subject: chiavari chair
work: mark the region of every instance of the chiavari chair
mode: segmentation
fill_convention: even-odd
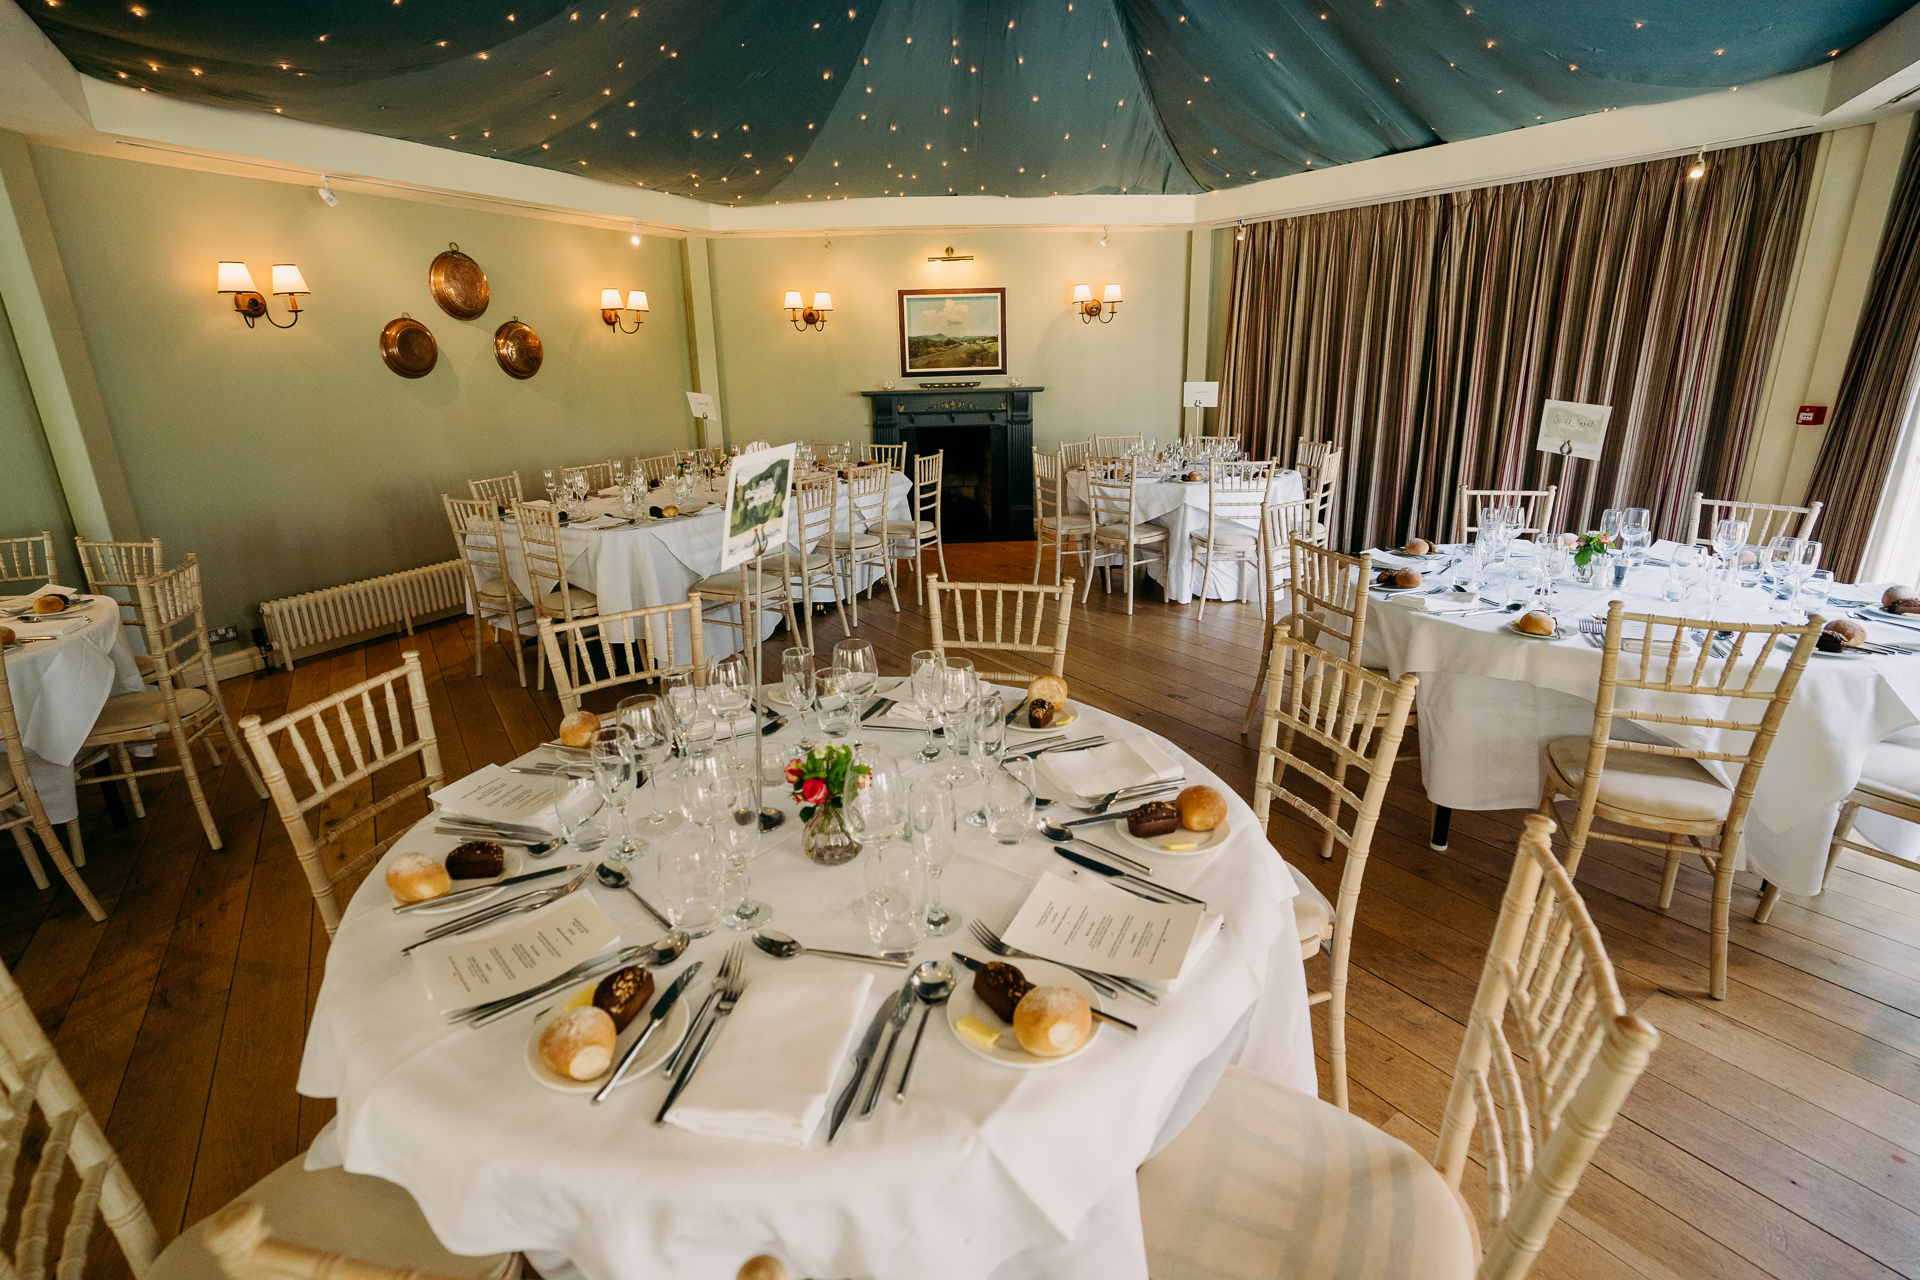
[[[671,480],[677,473],[677,466],[684,460],[682,455],[674,453],[666,453],[638,459],[638,464],[645,478],[650,482]]]
[[[1116,459],[1130,456],[1131,451],[1141,446],[1144,439],[1143,433],[1130,435],[1094,436],[1091,441],[1091,456],[1096,459]]]
[[[976,674],[981,680],[1024,687],[1037,674],[1064,675],[1071,611],[1072,578],[1057,585],[987,583],[948,583],[936,576],[928,582],[932,648],[944,660],[951,649],[971,654],[1028,655],[1044,669],[1018,672],[980,670],[976,657]],[[1050,600],[1055,609],[1050,625],[1045,615]]]
[[[514,504],[512,510],[529,591],[528,603],[532,606],[536,623],[544,617],[568,621],[599,612],[597,598],[592,591],[570,584],[566,571],[568,558],[562,546],[559,510],[550,506],[532,506],[524,502]],[[536,689],[544,689],[546,668],[543,648],[536,655]]]
[[[1262,508],[1259,529],[1259,568],[1263,622],[1267,623],[1269,637],[1272,626],[1281,620],[1289,601],[1294,566],[1292,543],[1295,538],[1316,545],[1314,505],[1310,498],[1287,502],[1269,502]],[[1264,683],[1267,677],[1270,648],[1263,646],[1253,688],[1243,722],[1242,735],[1249,731],[1261,702]]]
[[[1550,817],[1559,796],[1572,799],[1578,807],[1563,862],[1570,877],[1576,873],[1589,837],[1660,851],[1666,860],[1658,906],[1669,909],[1687,839],[1713,878],[1710,932],[1710,996],[1725,999],[1729,908],[1734,871],[1752,797],[1782,718],[1824,623],[1818,616],[1801,625],[1740,623],[1629,613],[1617,598],[1608,608],[1592,734],[1552,739],[1544,748],[1546,782],[1539,810]],[[1615,713],[1658,732],[1666,724],[1681,746],[1613,739]],[[1591,830],[1595,819],[1659,834],[1658,840]],[[1731,787],[1705,765],[1710,761],[1737,775]],[[1739,717],[1742,704],[1759,712],[1756,720]],[[1776,650],[1782,637],[1794,643],[1790,654]],[[1710,735],[1718,735],[1716,746],[1700,745]]]
[[[1302,435],[1296,446],[1295,469],[1302,478],[1304,497],[1314,504],[1315,526],[1309,540],[1323,547],[1330,546],[1329,533],[1333,523],[1332,513],[1343,464],[1343,451],[1331,441],[1313,441]]]
[[[1456,516],[1456,542],[1468,542],[1479,530],[1480,513],[1484,508],[1520,506],[1523,511],[1523,525],[1516,533],[1537,535],[1554,532],[1555,508],[1558,486],[1554,485],[1543,489],[1474,489],[1462,486]]]
[[[561,468],[562,478],[571,483],[577,476],[583,480],[587,492],[592,495],[612,485],[612,460]]]
[[[564,623],[542,618],[538,628],[563,714],[579,711],[582,695],[627,684],[658,681],[669,675],[706,670],[701,596],[693,591],[686,601],[604,614]],[[683,642],[676,632],[684,626],[687,637]]]
[[[512,505],[524,499],[518,470],[502,476],[480,479],[470,479],[469,484],[472,499],[477,502],[491,505],[497,513],[504,513],[511,510]]]
[[[837,572],[842,576],[853,628],[858,628],[859,572],[862,568],[879,570],[873,587],[885,582],[897,614],[899,610],[892,560],[884,534],[873,531],[885,523],[892,471],[881,463],[855,467],[846,477],[846,525],[837,530],[834,545]]]
[[[1111,568],[1121,567],[1126,577],[1127,614],[1133,613],[1136,570],[1157,560],[1165,573],[1170,553],[1170,532],[1162,525],[1136,522],[1137,494],[1137,472],[1132,459],[1093,459],[1088,465],[1090,511],[1094,521],[1092,570],[1106,569],[1104,589],[1111,594]],[[1083,603],[1090,593],[1092,574],[1083,590]]]
[[[1731,519],[1747,521],[1749,528],[1745,545],[1764,549],[1774,537],[1810,538],[1824,503],[1816,501],[1807,506],[1781,505],[1725,499],[1705,499],[1702,493],[1696,492],[1692,495],[1682,540],[1686,544],[1711,547],[1714,526],[1721,520]]]
[[[1084,441],[1071,441],[1062,443],[1059,448],[1061,467],[1063,474],[1085,469],[1093,453],[1094,441],[1090,438]]]
[[[883,444],[863,443],[858,448],[858,458],[860,465],[880,464],[888,466],[895,471],[904,473],[906,458],[906,444]]]
[[[165,569],[159,537],[145,542],[122,542],[91,540],[76,536],[75,543],[89,592],[117,600],[123,625],[138,636],[142,627],[137,599],[133,593],[139,576],[154,576]],[[135,661],[146,681],[151,684],[152,658],[144,653],[135,653]]]
[[[465,501],[443,494],[443,502],[475,607],[473,638],[476,677],[484,674],[482,636],[490,623],[497,644],[503,628],[514,637],[510,647],[521,687],[526,685],[521,635],[522,617],[532,614],[532,606],[523,601],[507,569],[503,524],[491,497]]]
[[[1237,574],[1245,566],[1258,566],[1261,559],[1261,516],[1267,504],[1275,466],[1272,462],[1214,462],[1209,469],[1207,526],[1205,532],[1190,534],[1190,558],[1199,571],[1197,619],[1203,619],[1212,569],[1217,562],[1233,566]],[[1265,601],[1261,602],[1262,617],[1266,618]]]
[[[1822,892],[1843,850],[1849,850],[1910,869],[1912,860],[1852,838],[1861,809],[1920,824],[1920,732],[1909,728],[1870,747],[1858,781],[1841,805],[1821,880]],[[1753,921],[1766,924],[1782,891],[1778,885],[1766,882]]]
[[[37,583],[59,587],[58,568],[52,531],[44,531],[40,534],[0,539],[0,586],[13,583]]]
[[[1526,821],[1456,1065],[1432,1165],[1395,1137],[1309,1095],[1231,1066],[1194,1121],[1137,1174],[1148,1266],[1153,1276],[1194,1280],[1309,1274],[1327,1280],[1522,1279],[1531,1266],[1660,1040],[1656,1028],[1628,1011],[1597,928],[1547,842],[1552,825],[1536,815]],[[1475,1134],[1481,1138],[1486,1222],[1476,1223],[1462,1191]]]
[[[1068,514],[1069,496],[1068,469],[1063,448],[1061,453],[1047,454],[1036,448],[1032,450],[1034,474],[1036,554],[1033,582],[1038,584],[1048,546],[1052,546],[1054,554],[1054,583],[1060,583],[1067,543],[1074,544],[1072,553],[1080,561],[1082,573],[1086,573],[1093,528],[1093,516]]]
[[[1371,570],[1370,555],[1350,556],[1318,545],[1296,531],[1292,534],[1288,555],[1289,625],[1294,636],[1357,665],[1362,654]],[[1268,677],[1268,653],[1264,653],[1243,723],[1242,734],[1250,729],[1259,704],[1261,688]],[[1323,845],[1321,857],[1331,857],[1331,844]]]
[[[0,659],[0,744],[4,744],[6,772],[0,775],[0,828],[10,831],[37,889],[46,890],[50,884],[30,837],[37,834],[55,868],[94,920],[105,921],[105,913],[76,868],[84,863],[78,818],[66,824],[76,860],[70,860],[40,799],[27,762],[27,755],[12,702],[4,661]]]
[[[942,507],[944,455],[944,450],[916,456],[914,463],[914,485],[910,500],[910,518],[906,520],[882,520],[877,531],[887,539],[892,557],[903,562],[910,561],[916,572],[916,603],[924,603],[924,557],[928,547],[932,547],[939,560],[941,576],[945,576]]]
[[[832,600],[839,617],[843,634],[850,636],[852,632],[837,566],[839,557],[837,512],[839,503],[839,482],[829,475],[816,474],[794,481],[795,512],[799,525],[799,553],[794,562],[801,589],[801,611],[806,618],[808,645],[812,644],[812,620],[815,592],[822,588]]]

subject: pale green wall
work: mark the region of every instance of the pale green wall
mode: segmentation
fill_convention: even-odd
[[[693,438],[686,406],[687,348],[679,240],[651,236],[635,249],[624,232],[347,192],[329,209],[310,188],[35,147],[32,154],[145,536],[162,536],[169,561],[195,550],[206,572],[210,624],[254,625],[258,601],[450,558],[454,552],[438,495],[466,495],[467,478],[551,466],[685,447]],[[247,328],[213,285],[216,260],[244,259],[264,290],[273,262],[297,262],[313,292],[295,329]],[[492,304],[480,319],[462,323],[441,312],[427,293],[428,265],[453,240],[489,274]],[[380,362],[377,339],[385,322],[405,312],[427,324],[440,344],[439,365],[423,380],[400,379]],[[545,343],[545,366],[529,381],[510,379],[493,360],[491,333],[514,315],[532,325]],[[613,335],[598,317],[600,288],[646,289],[653,311],[638,335]],[[271,299],[273,316],[284,321],[284,300]]]
[[[68,512],[5,309],[0,304],[0,460],[0,536],[19,536],[49,530],[53,531],[62,568],[62,580],[69,583],[81,582]]]
[[[1103,250],[1099,231],[984,233],[958,230],[835,237],[827,249],[820,236],[723,239],[711,243],[723,410],[730,441],[867,438],[868,406],[858,392],[899,377],[897,289],[1007,287],[1009,374],[1047,389],[1034,402],[1034,442],[1042,446],[1099,433],[1171,436],[1177,432],[1185,321],[1187,238],[1185,231],[1113,231]],[[1121,284],[1126,299],[1112,324],[1084,324],[1069,306],[1074,283],[1092,284],[1096,297],[1107,282]],[[789,290],[831,292],[835,307],[825,331],[796,332],[780,303]],[[928,263],[948,245],[973,262]]]

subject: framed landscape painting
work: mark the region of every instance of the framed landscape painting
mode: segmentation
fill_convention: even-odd
[[[990,288],[961,291],[924,289],[899,290],[900,318],[901,372],[903,377],[936,377],[963,374],[1004,374],[1006,370],[1005,288]]]

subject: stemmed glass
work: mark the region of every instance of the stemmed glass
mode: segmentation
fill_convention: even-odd
[[[557,821],[561,837],[583,852],[589,852],[599,847],[606,837],[596,819],[604,806],[594,767],[586,764],[566,764],[557,769],[551,778]]]
[[[1798,540],[1788,536],[1779,536],[1770,540],[1763,555],[1761,565],[1764,577],[1770,582],[1773,601],[1769,606],[1771,612],[1792,612],[1794,569],[1799,553]]]
[[[911,657],[910,687],[914,706],[926,718],[926,742],[917,757],[922,763],[930,763],[940,757],[940,747],[934,736],[944,704],[943,697],[941,656],[935,650],[915,651]]]
[[[817,683],[813,650],[802,647],[788,647],[782,653],[782,697],[798,718],[800,730],[799,749],[803,755],[815,745],[809,722],[816,701]]]
[[[544,469],[542,473],[544,486],[550,505],[556,501],[559,488],[555,471],[551,469]]]
[[[950,782],[963,785],[971,776],[971,769],[963,756],[973,737],[972,729],[977,712],[977,683],[971,659],[949,657],[941,664],[940,675],[941,702],[940,709],[942,723],[947,727],[950,763],[945,775]]]
[[[834,690],[848,698],[856,723],[877,686],[879,675],[877,660],[872,644],[864,640],[848,639],[835,644],[832,656],[832,681]]]
[[[751,892],[751,863],[758,851],[761,835],[758,779],[748,776],[729,776],[716,789],[712,798],[715,838],[737,878],[738,902],[722,921],[727,928],[741,931],[753,929],[768,922],[774,913],[771,905],[753,900]]]
[[[621,700],[615,709],[620,729],[627,735],[627,746],[637,767],[634,781],[636,790],[645,780],[659,785],[663,780],[663,772],[671,756],[674,731],[673,715],[665,700],[657,694],[638,694]],[[655,833],[662,833],[680,824],[681,818],[669,804],[657,800],[645,821]]]
[[[618,816],[617,846],[613,857],[620,861],[629,861],[640,851],[627,824],[627,809],[634,790],[629,785],[632,775],[628,736],[623,728],[616,726],[598,730],[589,745],[589,756],[603,801],[612,806]]]
[[[989,685],[982,685],[976,704],[975,726],[971,738],[969,758],[971,781],[985,782],[993,771],[998,768],[1006,739],[1005,698]],[[985,826],[986,816],[983,792],[983,806],[966,814],[967,823],[974,826]]]
[[[1737,566],[1737,552],[1745,545],[1749,530],[1749,522],[1736,519],[1722,519],[1715,523],[1712,539],[1713,548],[1722,558]]]
[[[1797,540],[1796,555],[1792,570],[1795,606],[1800,607],[1799,598],[1808,579],[1818,568],[1823,550],[1821,542],[1809,540]]]
[[[747,709],[752,701],[751,674],[745,654],[736,653],[713,663],[708,676],[707,697],[716,717],[732,736],[734,719]]]
[[[946,936],[955,932],[959,925],[958,915],[943,908],[941,897],[941,878],[950,858],[957,831],[956,808],[951,784],[942,778],[928,777],[915,782],[910,791],[909,816],[912,842],[929,874],[929,909],[927,915],[927,929],[930,936]]]
[[[892,840],[898,838],[908,823],[908,783],[900,763],[868,743],[855,747],[855,761],[869,770],[859,781],[855,794],[851,799],[850,814],[856,827],[867,840]]]

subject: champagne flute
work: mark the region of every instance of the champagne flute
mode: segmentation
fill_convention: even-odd
[[[972,738],[969,759],[973,781],[984,782],[999,765],[1006,739],[1005,699],[1000,692],[983,684],[977,702],[977,724]],[[983,793],[982,807],[967,814],[967,822],[974,826],[985,826],[986,816]]]
[[[542,473],[545,490],[548,496],[549,505],[557,500],[558,486],[556,474],[553,469],[544,469]]]
[[[971,776],[963,757],[972,735],[969,731],[970,717],[975,714],[977,684],[973,664],[970,659],[947,657],[940,665],[940,718],[947,731],[950,763],[946,775],[949,781],[960,782]]]
[[[629,861],[640,851],[627,824],[627,810],[633,791],[628,784],[632,776],[632,766],[629,754],[629,738],[625,728],[616,726],[598,730],[589,745],[589,757],[603,801],[612,807],[617,815],[617,845],[613,857],[619,861]]]
[[[759,784],[755,777],[728,777],[715,793],[713,822],[716,839],[737,879],[738,901],[723,921],[727,928],[740,931],[755,929],[771,920],[774,911],[769,904],[753,900],[751,890],[751,864],[758,851],[761,837]]]
[[[929,878],[929,906],[926,923],[929,936],[945,936],[954,933],[959,925],[958,915],[945,909],[941,900],[941,878],[950,859],[957,832],[956,807],[951,784],[942,778],[928,777],[915,782],[910,791],[909,818],[913,846],[926,868]]]
[[[658,786],[664,781],[664,770],[671,756],[674,733],[674,718],[666,700],[657,694],[639,694],[623,699],[617,704],[616,713],[621,729],[627,734],[629,748],[636,764],[635,789],[647,781]],[[661,801],[657,795],[646,822],[655,833],[662,833],[678,825],[681,819],[671,802]]]
[[[934,736],[943,704],[941,657],[935,650],[915,651],[911,657],[910,687],[914,706],[926,720],[926,741],[917,758],[924,763],[931,763],[940,757],[940,747]]]

